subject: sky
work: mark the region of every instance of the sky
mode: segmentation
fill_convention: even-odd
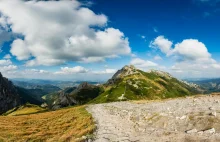
[[[220,14],[220,0],[149,0],[145,1],[141,0],[113,0],[109,1],[99,0],[49,0],[45,1],[35,0],[0,0],[0,71],[5,77],[12,78],[47,79],[60,80],[76,80],[99,81],[105,81],[111,77],[116,71],[126,65],[133,65],[137,68],[147,71],[153,69],[165,71],[180,79],[195,78],[219,78],[220,62],[220,22],[219,18]]]

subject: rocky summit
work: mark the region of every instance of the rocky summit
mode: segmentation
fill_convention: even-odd
[[[6,78],[3,77],[1,73],[0,74],[0,114],[1,114],[11,109],[20,105],[21,104],[21,100],[17,90],[15,86],[13,85],[11,81],[10,81]]]

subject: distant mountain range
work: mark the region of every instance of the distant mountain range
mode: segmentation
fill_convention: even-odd
[[[193,81],[189,81],[198,85],[204,90],[203,93],[208,94],[206,93],[220,92],[220,78],[216,78],[218,79],[205,79]]]
[[[46,80],[34,79],[28,80],[30,79],[11,79],[12,82],[17,86],[28,89],[34,89],[38,86],[42,86],[49,85],[57,87],[61,89],[64,89],[70,87],[76,87],[80,84],[86,81],[63,81],[51,80]],[[87,81],[90,84],[99,84],[103,82],[99,82]]]

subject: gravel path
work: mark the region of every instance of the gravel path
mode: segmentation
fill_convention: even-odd
[[[97,130],[94,135],[96,135],[95,142],[183,142],[197,141],[200,142],[214,142],[220,141],[220,96],[198,96],[196,97],[184,98],[168,100],[160,102],[161,101],[151,102],[119,102],[104,104],[100,104],[88,106],[87,110],[92,114],[97,124]]]

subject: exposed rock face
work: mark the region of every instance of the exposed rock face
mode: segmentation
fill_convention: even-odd
[[[169,79],[173,78],[173,76],[172,75],[168,73],[163,71],[155,70],[154,71],[153,69],[149,71],[152,73],[154,73],[160,76],[165,77]]]
[[[21,100],[18,93],[16,88],[12,83],[12,82],[8,80],[9,79],[3,77],[1,73],[0,74],[0,114],[1,114],[11,109],[20,105],[21,104]]]
[[[132,65],[128,66],[127,65],[125,66],[120,70],[119,70],[114,74],[112,78],[108,80],[107,84],[112,84],[118,79],[122,78],[126,76],[131,75],[138,73],[137,69]]]
[[[74,89],[61,91],[57,100],[55,100],[53,104],[52,109],[56,109],[68,106],[79,104],[83,104],[88,102],[96,97],[100,94],[101,90],[101,88],[97,86],[89,84],[86,82],[85,82],[81,84],[76,88]]]

